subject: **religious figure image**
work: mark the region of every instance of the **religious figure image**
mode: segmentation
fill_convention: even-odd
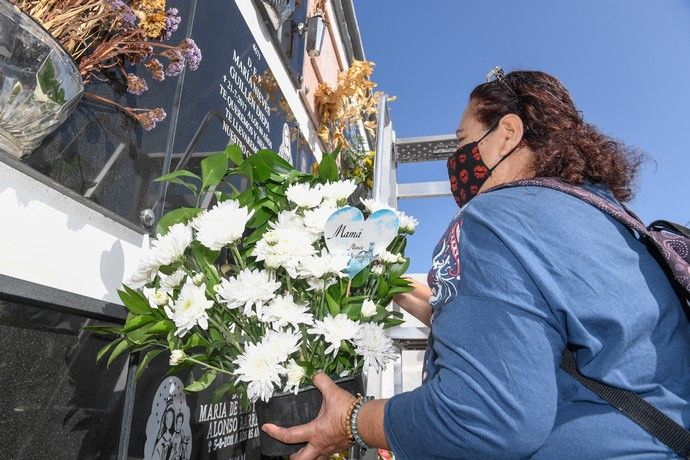
[[[191,444],[190,411],[186,403],[182,381],[176,377],[168,377],[160,385],[154,398],[146,429],[146,443],[144,449],[144,460],[189,460],[191,456]]]

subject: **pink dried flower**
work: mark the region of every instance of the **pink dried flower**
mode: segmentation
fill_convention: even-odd
[[[179,16],[179,12],[177,8],[169,8],[166,13],[166,21],[165,29],[163,33],[163,40],[169,40],[172,34],[177,31],[178,28],[181,21],[181,17]]]
[[[146,81],[142,78],[129,72],[126,76],[127,80],[127,92],[136,95],[140,95],[144,93],[148,88]]]
[[[180,47],[183,51],[186,62],[189,69],[193,71],[198,69],[200,62],[202,58],[201,52],[199,48],[196,44],[194,40],[190,38],[186,38],[180,43]]]
[[[151,73],[153,78],[158,81],[162,81],[165,79],[165,75],[164,68],[162,64],[159,60],[154,58],[144,64],[144,65]]]
[[[139,113],[131,111],[129,112],[142,126],[144,130],[149,131],[155,128],[157,122],[161,122],[165,119],[167,115],[165,111],[161,108],[157,108]]]
[[[165,73],[168,76],[175,76],[179,74],[184,68],[185,63],[185,59],[183,53],[178,49],[166,49],[161,55],[166,58],[170,61]]]

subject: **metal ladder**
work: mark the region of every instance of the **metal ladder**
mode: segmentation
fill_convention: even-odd
[[[382,94],[379,99],[374,170],[373,199],[397,209],[399,199],[427,198],[451,195],[449,183],[445,181],[410,183],[397,183],[397,168],[400,163],[409,163],[439,160],[444,160],[457,148],[457,140],[454,134],[449,135],[396,139],[387,104],[388,98],[387,94]],[[388,334],[393,340],[399,352],[399,356],[394,365],[393,376],[393,394],[400,394],[403,390],[403,352],[410,350],[425,350],[429,331],[427,327],[403,325],[388,329]],[[367,376],[367,393],[380,398],[382,391],[382,376],[371,371]],[[398,306],[394,305],[394,310],[401,311]]]

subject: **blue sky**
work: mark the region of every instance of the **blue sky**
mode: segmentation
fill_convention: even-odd
[[[354,0],[366,57],[376,63],[373,78],[382,90],[397,97],[390,110],[397,138],[454,133],[471,88],[482,82],[488,70],[499,64],[507,71],[517,69],[536,69],[545,71],[559,78],[569,90],[586,120],[597,125],[604,132],[646,152],[648,159],[639,177],[636,197],[630,205],[646,222],[662,217],[686,225],[690,219],[690,13],[690,2],[686,0],[581,0],[577,2],[534,0],[527,2],[496,0],[491,2],[458,0]],[[433,199],[400,200],[399,207],[420,219],[419,231],[409,242],[407,253],[412,259],[411,272],[427,272],[432,249],[457,209],[451,197]],[[399,182],[447,180],[445,163],[434,162],[400,167]]]

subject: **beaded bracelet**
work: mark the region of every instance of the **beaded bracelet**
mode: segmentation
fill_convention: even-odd
[[[353,410],[356,404],[360,402],[363,398],[361,394],[357,394],[354,400],[350,404],[347,412],[346,421],[346,431],[348,438],[349,444],[355,444],[356,442],[353,436],[351,425],[351,419]]]
[[[357,427],[357,421],[359,412],[366,402],[369,402],[375,398],[372,396],[364,396],[358,395],[358,397],[349,413],[349,429],[348,434],[352,433],[351,434],[354,441],[361,449],[363,453],[370,447],[365,443],[360,434]]]

